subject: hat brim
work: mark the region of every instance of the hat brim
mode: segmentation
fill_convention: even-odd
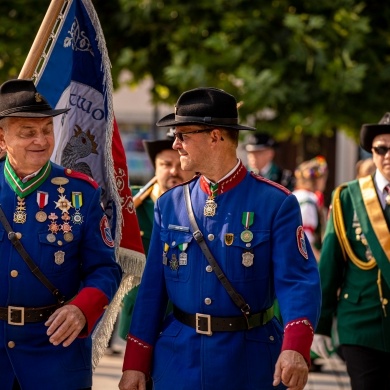
[[[268,149],[274,149],[278,147],[278,144],[276,143],[273,145],[253,145],[249,144],[245,146],[245,150],[248,152],[252,152],[261,151]]]
[[[64,113],[70,110],[70,108],[66,108],[64,109],[56,109],[40,111],[19,111],[3,114],[0,111],[0,119],[7,117],[12,117],[31,118],[35,118],[54,117]]]
[[[390,134],[390,125],[384,124],[364,124],[361,129],[360,136],[360,144],[362,148],[366,151],[370,153],[372,153],[372,143],[376,136],[383,134]]]
[[[221,128],[241,130],[247,130],[254,131],[257,129],[252,127],[240,125],[233,125],[221,124],[221,125],[213,123],[208,123],[200,120],[198,121],[176,121],[174,113],[166,115],[155,124],[159,127],[182,126],[198,125],[209,126],[213,126],[216,128]]]
[[[148,155],[151,162],[154,168],[155,168],[155,161],[157,154],[164,150],[168,150],[172,149],[173,144],[174,140],[164,139],[162,140],[148,141],[144,140],[142,141],[144,149]]]

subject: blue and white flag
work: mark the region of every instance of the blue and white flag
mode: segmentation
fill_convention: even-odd
[[[103,189],[102,202],[108,216],[115,239],[117,258],[125,273],[120,288],[104,318],[95,331],[99,333],[94,339],[97,345],[94,350],[94,367],[103,354],[124,294],[132,287],[138,283],[144,267],[145,257],[129,183],[125,154],[113,112],[111,67],[101,26],[91,0],[61,0],[59,14],[46,16],[55,25],[47,41],[31,75],[39,92],[47,99],[52,107],[71,108],[67,113],[54,118],[56,143],[52,158],[56,163],[91,176]],[[126,229],[125,235],[121,232]],[[38,35],[36,41],[40,42]]]

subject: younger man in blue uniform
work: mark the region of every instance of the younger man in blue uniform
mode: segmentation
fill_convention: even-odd
[[[123,364],[124,373],[119,385],[120,390],[145,389],[145,377],[151,374],[155,390],[208,389],[303,389],[307,381],[310,361],[310,347],[320,308],[320,288],[317,264],[303,231],[300,210],[297,199],[284,187],[247,171],[236,155],[239,130],[255,130],[250,127],[239,125],[236,100],[232,95],[216,88],[199,88],[182,93],[176,105],[175,112],[158,121],[158,126],[176,126],[174,148],[180,154],[181,168],[202,173],[188,183],[174,187],[160,196],[155,205],[154,226],[148,256],[135,307]],[[273,301],[278,297],[282,316],[285,322],[284,329],[273,315]],[[186,208],[186,201],[190,203],[199,230],[193,225]],[[221,268],[222,274],[201,246],[205,243]],[[173,314],[163,319],[168,299],[174,304]]]
[[[100,205],[101,190],[93,180],[87,176],[49,162],[54,146],[53,116],[66,113],[68,109],[53,110],[30,80],[11,80],[0,86],[0,147],[6,151],[6,159],[0,162],[0,205],[4,215],[0,215],[0,368],[0,386],[2,390],[50,390],[91,389],[92,383],[91,340],[90,336],[96,322],[115,293],[120,281],[121,274],[120,269],[114,258],[114,246],[107,219]],[[20,244],[24,247],[27,255],[19,251]]]

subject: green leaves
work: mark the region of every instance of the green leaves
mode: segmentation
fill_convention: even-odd
[[[362,123],[378,121],[389,108],[385,93],[390,88],[390,54],[388,49],[390,40],[390,5],[377,0],[364,3],[353,0],[324,0],[315,2],[310,0],[275,0],[268,2],[261,0],[199,0],[195,1],[161,0],[93,0],[104,31],[112,66],[113,77],[116,84],[121,70],[129,70],[132,74],[131,82],[136,83],[150,76],[153,80],[152,94],[154,100],[173,104],[184,90],[201,86],[215,86],[234,94],[245,103],[240,109],[240,119],[251,121],[253,125],[265,127],[280,135],[295,134],[330,134],[337,128],[357,134]],[[49,0],[3,0],[0,4],[0,75],[3,80],[18,75],[49,4]]]

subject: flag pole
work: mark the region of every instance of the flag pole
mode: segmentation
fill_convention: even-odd
[[[64,4],[70,0],[52,0],[40,27],[27,57],[19,75],[18,78],[23,79],[32,78],[51,34],[52,32],[60,12],[62,9]]]

